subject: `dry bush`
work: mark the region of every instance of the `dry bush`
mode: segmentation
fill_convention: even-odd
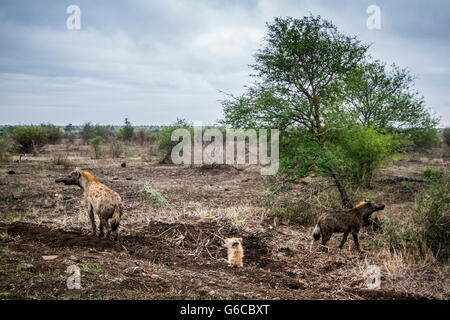
[[[0,160],[2,160],[7,159],[9,146],[9,140],[7,136],[3,136],[5,137],[0,137]]]
[[[450,203],[449,176],[448,172],[441,171],[431,174],[426,170],[429,186],[417,194],[415,208],[411,213],[405,213],[398,217],[391,216],[383,223],[383,231],[374,238],[375,245],[386,249],[393,253],[400,253],[409,259],[418,263],[422,261],[433,259],[448,264],[450,256],[450,218],[449,213]]]
[[[288,181],[280,177],[271,177],[265,182],[267,183],[265,208],[270,212],[275,223],[280,222],[286,224],[297,224],[307,226],[311,226],[315,224],[319,216],[324,212],[340,208],[341,203],[339,195],[329,182],[324,179],[312,179],[308,178],[301,181]]]
[[[72,167],[72,164],[68,158],[68,156],[66,153],[65,155],[61,154],[57,154],[52,157],[51,162],[52,165],[56,166],[60,165],[64,167],[64,169],[69,169],[67,168]]]
[[[119,141],[118,141],[114,139],[111,143],[110,145],[110,149],[111,157],[114,158],[118,158],[122,156],[124,150],[124,146],[123,142]]]

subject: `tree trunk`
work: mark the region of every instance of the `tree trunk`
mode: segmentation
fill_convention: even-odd
[[[330,173],[335,182],[340,194],[342,203],[345,208],[351,208],[354,206],[353,205],[348,196],[345,188],[341,180],[338,176],[333,169],[330,169]],[[320,125],[317,129],[319,133],[320,134],[315,136],[321,146],[324,147],[325,145],[323,141],[322,140],[322,136],[320,130],[321,130]]]
[[[354,206],[353,205],[348,196],[345,188],[342,182],[339,177],[334,173],[336,172],[332,172],[331,174],[339,191],[341,198],[343,206],[347,208],[351,208]]]

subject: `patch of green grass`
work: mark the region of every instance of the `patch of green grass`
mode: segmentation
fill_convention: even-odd
[[[428,167],[422,171],[422,175],[429,181],[436,181],[440,179],[444,176],[444,171],[440,169],[437,169]]]
[[[27,213],[25,216],[25,218],[32,219],[37,219],[38,217],[38,216],[31,214]]]
[[[159,192],[150,185],[146,185],[145,187],[145,191],[149,194],[151,194],[156,200],[158,205],[161,206],[168,204],[168,202],[166,198]]]
[[[449,174],[445,172],[441,172],[428,168],[425,175],[429,182],[429,186],[418,193],[416,197],[416,204],[411,214],[402,214],[399,218],[390,217],[383,226],[383,231],[374,238],[376,246],[383,246],[387,248],[392,252],[403,252],[411,257],[416,261],[424,260],[431,256],[443,263],[448,263],[450,259],[449,235],[450,227],[450,220],[449,211],[450,205]]]
[[[395,154],[391,157],[392,164],[393,163],[397,163],[395,162],[403,161],[405,160],[405,156],[401,154],[397,154],[399,153]]]
[[[98,268],[93,268],[92,271],[96,273],[101,273],[102,271],[100,267],[96,267]]]

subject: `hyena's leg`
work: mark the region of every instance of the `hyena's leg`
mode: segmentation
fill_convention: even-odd
[[[104,230],[104,220],[100,218],[99,225],[99,232],[98,237],[103,237],[104,235],[103,228]]]
[[[119,224],[118,222],[115,226],[115,227],[114,229],[111,225],[111,229],[113,229],[112,234],[114,240],[117,240],[118,238],[118,232]]]
[[[356,246],[356,248],[359,252],[360,251],[360,247],[358,239],[358,232],[354,231],[353,230],[352,234],[354,242]]]
[[[330,239],[332,235],[331,231],[330,233],[322,233],[322,247],[324,251],[328,251],[327,247],[325,246],[326,244]]]
[[[104,224],[106,229],[106,233],[104,237],[106,239],[110,237],[111,229],[109,222],[108,224],[108,219],[106,218],[104,219],[102,219],[102,220]]]
[[[88,211],[91,222],[92,228],[92,233],[89,235],[96,236],[96,226],[94,214],[93,208],[91,204],[89,202],[88,207]]]
[[[350,232],[350,229],[348,229],[344,234],[341,242],[339,246],[340,249],[342,249],[345,243]]]

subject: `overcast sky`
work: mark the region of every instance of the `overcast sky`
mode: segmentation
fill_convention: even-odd
[[[253,55],[260,46],[266,31],[265,23],[276,16],[300,18],[311,13],[333,21],[343,33],[358,36],[364,43],[373,43],[369,53],[376,58],[408,68],[417,76],[416,87],[425,97],[428,106],[442,118],[441,125],[450,126],[450,0],[414,1],[341,1],[209,0],[149,1],[0,0],[0,124],[23,124],[49,122],[60,125],[69,123],[80,124],[88,121],[104,124],[121,124],[126,116],[134,124],[170,124],[178,117],[210,124],[223,116],[219,100],[226,98],[220,91],[238,94],[243,93],[243,86],[250,83],[252,70],[248,65],[253,63]],[[365,24],[369,15],[365,10],[373,3],[381,8],[381,30],[369,30]],[[73,4],[81,8],[81,30],[67,30],[66,21],[70,15],[66,13],[67,7]]]

